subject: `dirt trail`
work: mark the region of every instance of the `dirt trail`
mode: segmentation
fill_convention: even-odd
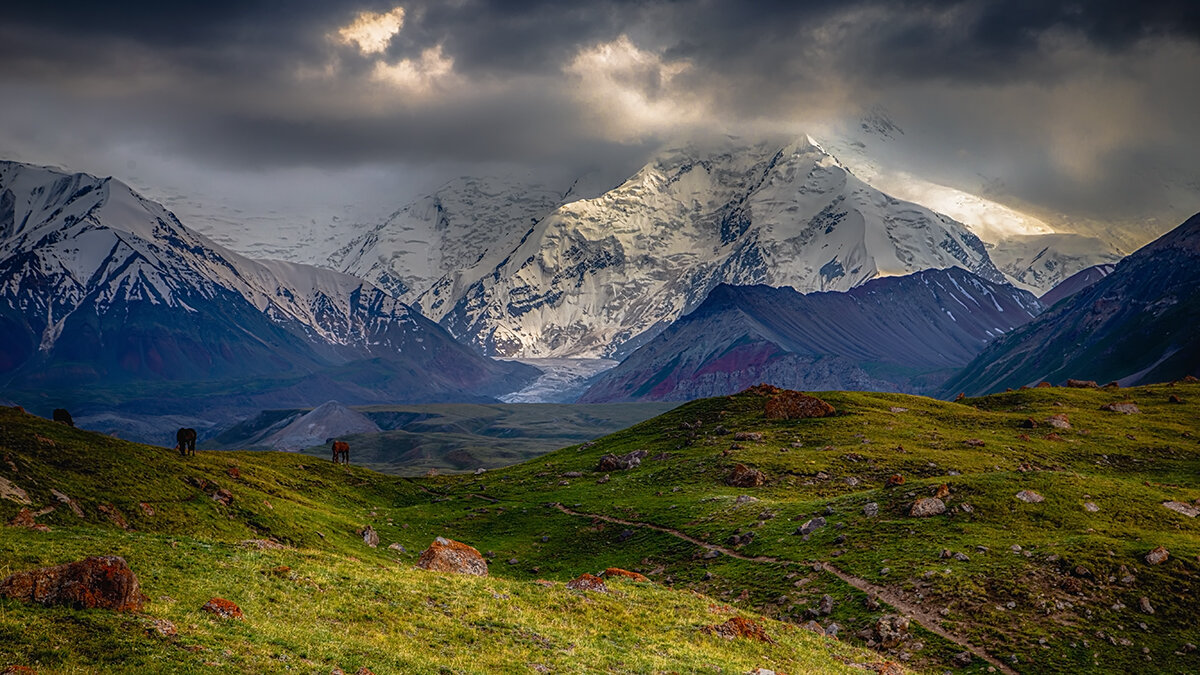
[[[1017,675],[1016,671],[965,639],[942,628],[938,617],[927,610],[911,603],[890,589],[849,574],[826,562],[817,563],[821,570],[832,574],[851,586],[873,595],[919,625],[945,639],[957,644],[1002,672],[1011,675]],[[622,519],[610,516],[575,511],[556,502],[553,507],[566,514],[579,517],[593,518],[612,523],[655,530],[675,537],[710,550],[715,550],[730,557],[751,562],[801,566],[807,565],[796,561],[782,559],[772,556],[749,556],[727,547],[707,542],[675,529],[650,523]]]

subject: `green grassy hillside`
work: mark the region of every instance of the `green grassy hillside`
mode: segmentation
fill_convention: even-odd
[[[1164,501],[1194,506],[1200,498],[1200,383],[1121,390],[1035,389],[949,403],[913,396],[872,393],[822,393],[838,412],[833,418],[768,421],[763,397],[751,393],[697,401],[612,435],[485,474],[402,480],[299,455],[203,452],[195,459],[77,431],[5,409],[0,416],[1,475],[28,491],[35,507],[55,503],[53,487],[82,502],[83,522],[64,505],[37,519],[53,531],[2,530],[0,573],[102,553],[125,554],[152,598],[143,617],[36,608],[0,601],[0,658],[64,669],[141,669],[324,672],[367,665],[377,672],[532,672],[535,663],[559,672],[746,672],[757,666],[794,673],[835,671],[846,664],[897,661],[928,672],[1199,672],[1200,519],[1164,507]],[[411,569],[416,554],[437,534],[470,543],[491,557],[491,579],[446,577]],[[656,583],[648,587],[620,584],[614,596],[581,596],[534,580],[563,581],[612,566],[644,572]],[[766,616],[776,646],[724,640],[700,634],[699,626],[723,621],[733,611]],[[196,610],[211,595],[227,596],[248,611],[245,624],[216,623]],[[632,470],[594,471],[602,455],[641,451],[647,456]],[[913,619],[907,638],[888,640],[871,628],[895,613]],[[148,637],[143,627],[150,616],[168,618],[181,628],[176,642]],[[725,481],[738,463],[762,471],[766,481],[758,487],[730,487]],[[910,516],[912,503],[942,490],[946,511],[929,517]],[[216,503],[186,478],[212,480],[234,495],[229,507]],[[838,642],[793,627],[811,617],[840,627]],[[109,501],[128,518],[132,531],[119,530],[96,510]],[[260,551],[237,542],[272,536],[290,548]],[[380,533],[380,548],[367,548],[354,532],[369,523]],[[1144,557],[1159,545],[1171,552],[1167,562],[1151,566]],[[1104,411],[1102,404],[1136,401],[1137,414]],[[11,519],[19,505],[0,499],[0,518]],[[885,642],[884,654],[853,651],[870,642]],[[805,537],[795,532],[819,517],[826,523]],[[1051,426],[1051,415],[1065,415],[1069,429]],[[293,568],[282,577],[269,573],[280,564]]]
[[[0,527],[0,575],[101,555],[125,556],[150,600],[140,614],[49,608],[0,599],[0,670],[10,665],[36,666],[38,673],[146,672],[251,673],[322,673],[366,667],[377,673],[610,672],[745,672],[757,666],[790,672],[861,673],[856,664],[882,663],[882,657],[783,623],[762,619],[772,644],[707,635],[699,629],[746,612],[684,589],[612,581],[609,595],[566,590],[562,582],[585,571],[598,572],[595,561],[578,559],[578,569],[546,571],[550,585],[532,583],[528,570],[494,562],[492,578],[467,577],[429,572],[412,567],[417,554],[436,536],[451,533],[437,522],[461,507],[410,482],[358,468],[343,468],[306,456],[277,453],[203,452],[187,460],[166,449],[134,444],[77,430],[7,408],[0,412],[0,520],[10,523],[26,507],[50,530]],[[246,621],[217,620],[199,610],[214,595],[238,603]],[[382,536],[379,548],[369,548],[355,532],[371,524]],[[153,629],[160,619],[172,622],[179,634],[166,638]],[[393,542],[405,546],[404,553],[387,547]]]
[[[820,620],[838,622],[847,641],[900,604],[926,620],[914,639],[892,651],[912,664],[941,671],[969,645],[985,650],[995,664],[974,657],[968,671],[1005,667],[1021,672],[1199,672],[1200,656],[1187,645],[1199,643],[1200,520],[1164,508],[1163,501],[1195,504],[1200,494],[1200,384],[1118,390],[1036,389],[950,403],[920,397],[871,393],[822,393],[840,414],[829,419],[767,421],[763,398],[746,394],[694,402],[588,446],[574,446],[518,466],[476,477],[443,478],[427,484],[450,500],[418,511],[453,534],[496,550],[516,578],[565,573],[580,566],[628,565],[664,582],[687,586],[749,610],[799,622],[829,594],[833,612]],[[649,454],[637,469],[595,473],[601,455],[640,450]],[[922,518],[908,515],[915,499],[933,496],[943,483],[949,490],[945,514]],[[755,488],[731,488],[723,481],[738,462],[764,471],[766,484]],[[1128,415],[1100,410],[1101,404],[1133,399],[1142,412]],[[1149,566],[1143,558],[1158,545],[1171,551],[1167,563]],[[818,515],[828,523],[805,538],[793,532]],[[718,430],[762,433],[760,441],[735,441]],[[697,543],[726,546],[744,558],[709,554]],[[1015,496],[1022,491],[1036,491],[1045,501],[1028,504]],[[1047,418],[1065,413],[1070,429],[1050,427]],[[729,546],[732,535],[754,533],[749,544]],[[871,610],[862,587],[886,602]],[[904,477],[903,486],[884,486],[893,473]],[[868,503],[878,504],[878,516],[863,513]],[[1144,596],[1154,614],[1139,610]]]

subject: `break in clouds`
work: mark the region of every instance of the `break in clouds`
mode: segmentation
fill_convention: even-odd
[[[371,175],[371,183],[416,184],[438,172],[506,164],[569,172],[599,169],[620,177],[663,141],[709,134],[780,135],[853,127],[866,112],[885,110],[905,133],[890,162],[939,182],[981,192],[1060,222],[1183,218],[1200,207],[1200,7],[1193,2],[920,1],[916,2],[462,2],[216,2],[178,7],[171,3],[29,3],[7,10],[0,34],[0,151],[7,157],[119,175],[129,167],[158,167],[182,189],[263,181],[281,201],[312,191],[307,183]]]

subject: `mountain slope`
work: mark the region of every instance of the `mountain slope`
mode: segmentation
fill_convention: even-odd
[[[928,391],[979,353],[987,342],[1031,320],[1042,307],[1032,295],[1005,284],[986,281],[957,267],[873,280],[849,291],[802,294],[788,288],[718,286],[696,310],[681,319],[602,376],[579,400],[586,402],[637,400],[683,400],[734,393],[761,382],[803,390],[853,389],[879,391]]]
[[[1062,300],[1090,287],[1100,280],[1112,273],[1115,268],[1115,264],[1103,264],[1085,268],[1060,282],[1039,298],[1046,307],[1050,307]]]
[[[126,673],[277,673],[281,672],[480,673],[528,671],[580,672],[747,671],[761,667],[796,673],[861,674],[855,664],[882,664],[880,656],[702,596],[651,584],[608,579],[609,593],[573,591],[562,583],[584,572],[600,572],[605,565],[636,567],[640,547],[570,561],[571,568],[550,572],[540,584],[523,569],[494,560],[487,578],[416,569],[417,554],[443,533],[444,501],[408,481],[289,453],[207,452],[185,459],[164,448],[139,445],[75,429],[4,407],[0,412],[0,480],[23,491],[46,531],[7,526],[0,541],[0,576],[103,554],[124,556],[147,598],[140,613],[38,606],[0,597],[0,663],[49,672]],[[728,640],[700,631],[737,615],[758,621],[772,641]],[[245,620],[221,620],[200,610],[214,596],[238,604]],[[0,522],[11,522],[25,505],[0,497]],[[357,532],[369,526],[380,535],[379,547],[368,547]],[[486,551],[496,539],[464,541]],[[127,531],[104,512],[121,517]],[[210,498],[224,490],[225,503]]]
[[[272,380],[301,399],[339,379],[346,399],[379,400],[370,390],[405,392],[414,397],[468,395],[507,391],[510,377],[522,377],[526,368],[481,359],[457,343],[438,326],[372,285],[339,272],[277,261],[253,261],[226,250],[186,228],[159,204],[145,200],[119,181],[10,162],[0,163],[0,316],[4,358],[0,366],[6,389],[43,391],[60,388],[72,395],[88,396],[87,385],[109,387],[138,382],[174,382],[186,388],[200,382]],[[371,360],[378,368],[370,380],[356,381],[363,360]]]
[[[928,268],[963,267],[996,282],[1004,279],[989,259],[982,243],[961,225],[918,206],[897,201],[861,182],[809,139],[784,146],[766,143],[746,147],[732,140],[713,148],[689,146],[664,152],[620,186],[596,198],[567,203],[539,221],[515,249],[463,293],[439,322],[487,354],[532,357],[563,356],[609,356],[628,353],[676,318],[698,305],[717,284],[789,286],[801,291],[846,290],[878,276],[909,273]]]
[[[1058,303],[1028,325],[993,343],[949,383],[944,391],[989,392],[1047,381],[1062,382],[1069,378],[1131,384],[1172,380],[1200,370],[1200,271],[1200,214],[1121,261],[1107,277]]]

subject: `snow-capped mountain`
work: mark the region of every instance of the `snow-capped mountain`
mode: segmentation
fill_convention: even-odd
[[[227,250],[185,227],[160,204],[144,199],[118,180],[4,161],[0,165],[0,323],[4,324],[2,372],[13,388],[147,380],[208,381],[263,376],[298,379],[316,376],[336,380],[328,369],[374,358],[381,367],[370,383],[347,382],[349,399],[370,399],[372,387],[452,396],[475,387],[502,393],[515,366],[483,360],[452,340],[440,327],[371,284],[340,272],[278,261],[254,261]]]
[[[982,242],[959,223],[914,204],[898,201],[862,182],[810,138],[784,145],[765,143],[746,145],[730,138],[714,147],[689,145],[663,152],[620,186],[596,198],[565,203],[540,220],[500,262],[463,291],[440,321],[444,327],[489,354],[530,357],[609,356],[627,353],[702,301],[717,284],[788,286],[800,291],[847,290],[879,276],[902,275],[929,268],[963,267],[993,282],[1005,279],[990,260]]]
[[[1035,320],[994,342],[945,386],[944,394],[960,391],[975,395],[1047,381],[1058,385],[1070,378],[1106,383],[1115,380],[1124,386],[1167,381],[1187,375],[1200,375],[1200,246],[1200,213],[1124,259],[1108,275],[1056,303]]]
[[[1113,272],[1116,268],[1116,264],[1102,264],[1086,268],[1065,279],[1038,299],[1048,308],[1053,306],[1062,300],[1090,287]]]
[[[532,224],[562,203],[567,191],[516,179],[462,177],[450,181],[434,192],[405,205],[386,220],[358,236],[330,256],[330,264],[345,272],[374,282],[401,300],[412,303],[441,279],[446,292],[453,293],[475,281],[469,271],[498,252],[501,256],[513,249]],[[426,308],[426,316],[439,317],[434,308]]]
[[[1077,234],[1056,233],[1050,234],[1009,237],[989,246],[989,253],[995,263],[1013,284],[1036,293],[1045,293],[1079,271],[1098,265],[1113,265],[1125,257],[1099,239]]]
[[[1033,295],[1003,282],[988,281],[957,267],[873,280],[848,291],[802,294],[788,288],[718,286],[696,310],[685,316],[598,379],[580,399],[581,403],[644,400],[672,401],[731,394],[761,382],[801,390],[865,390],[919,393],[933,390],[973,358],[991,341],[1034,318],[1043,308]]]

